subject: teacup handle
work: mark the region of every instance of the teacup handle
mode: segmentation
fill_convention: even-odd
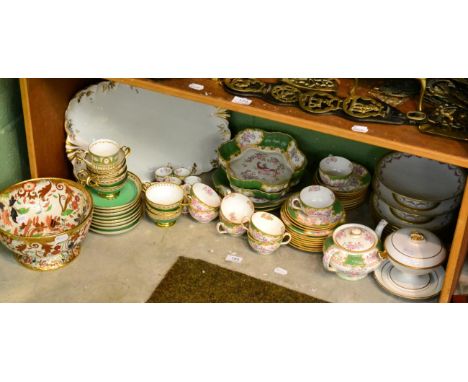
[[[324,268],[328,271],[332,272],[336,272],[336,270],[335,268],[331,266],[330,262],[331,260],[331,256],[333,255],[328,254],[324,254],[322,261],[323,261]]]
[[[87,164],[89,164],[91,163],[87,160],[85,158],[88,152],[87,150],[79,149],[81,150],[77,150],[76,153],[75,158],[78,163],[83,162]]]
[[[217,232],[221,234],[225,234],[228,233],[225,227],[224,223],[220,222],[218,222],[216,226],[216,228]]]
[[[131,152],[131,148],[127,146],[122,146],[121,148],[124,153],[126,159],[130,154]]]
[[[84,170],[80,170],[77,174],[78,180],[82,183],[88,185],[86,186],[94,187],[98,187],[99,185],[98,181],[95,179],[90,175],[89,175],[88,171],[83,169]]]
[[[293,208],[295,210],[302,210],[302,206],[299,198],[295,197],[291,200],[292,209]]]
[[[291,242],[292,236],[291,237],[290,233],[286,232],[283,236],[282,243],[281,241],[280,245],[285,245],[289,244],[290,240]],[[287,238],[286,241],[283,239]]]
[[[249,221],[244,221],[246,222],[241,222],[240,224],[242,227],[243,228],[247,231],[249,230]]]

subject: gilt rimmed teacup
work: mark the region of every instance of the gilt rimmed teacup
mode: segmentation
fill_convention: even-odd
[[[180,215],[181,215],[182,209],[181,207],[174,209],[176,210],[163,211],[155,209],[145,201],[145,210],[146,214],[154,223],[160,227],[169,227],[175,224]]]
[[[302,189],[299,194],[299,197],[294,197],[291,201],[291,207],[296,210],[303,211],[306,215],[311,216],[319,212],[322,216],[325,211],[332,211],[335,200],[336,199],[334,193],[329,189],[325,187],[317,185],[313,185]]]
[[[205,184],[201,183],[195,183],[192,187],[187,197],[189,201],[189,213],[194,219],[202,223],[207,223],[215,219],[219,213],[219,207],[221,203],[221,198],[212,188]]]
[[[247,224],[243,224],[246,229],[247,227],[248,234],[254,239],[262,243],[282,242],[285,237],[290,236],[286,231],[284,223],[276,216],[270,213],[262,211],[258,211],[253,214]]]
[[[130,154],[130,148],[123,146],[121,147],[116,141],[109,139],[98,139],[89,144],[88,149],[89,157],[91,161],[92,165],[97,167],[104,166],[110,166],[118,164],[122,159],[121,152],[125,153],[124,154],[124,158]]]
[[[231,193],[223,198],[220,206],[219,217],[221,222],[218,222],[216,227],[218,232],[222,234],[228,234],[232,236],[239,236],[245,233],[246,229],[242,224],[249,221],[254,212],[254,206],[251,200],[247,197],[239,193]]]
[[[167,177],[172,176],[173,172],[173,170],[171,167],[167,166],[163,166],[156,169],[154,175],[155,173],[155,180],[158,182],[163,182],[165,181]]]
[[[174,169],[174,176],[182,180],[182,181],[191,174],[191,170],[188,169],[184,167],[178,167]]]
[[[277,250],[280,246],[285,245],[289,243],[291,239],[291,235],[286,232],[280,240],[271,238],[265,241],[257,240],[251,236],[248,231],[248,242],[252,249],[258,253],[262,255],[267,255],[271,254]]]
[[[162,182],[157,182],[155,183],[147,183],[143,184],[143,190],[145,194],[145,197],[147,204],[157,211],[171,211],[179,209],[181,206],[183,201],[184,195],[183,189],[178,185],[172,183]]]
[[[328,156],[320,161],[319,168],[319,174],[321,179],[325,184],[333,187],[337,187],[345,185],[349,180],[353,172],[353,163],[347,159],[343,157],[337,156]]]

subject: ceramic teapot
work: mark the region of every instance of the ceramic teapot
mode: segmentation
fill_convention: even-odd
[[[383,259],[381,255],[384,251],[380,239],[384,227],[388,224],[385,220],[381,220],[377,226],[375,231],[365,225],[353,223],[341,225],[324,241],[323,250],[323,264],[326,270],[337,273],[338,276],[347,280],[358,280],[364,278],[378,267]]]

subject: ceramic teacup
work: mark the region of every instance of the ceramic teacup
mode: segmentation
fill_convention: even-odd
[[[175,224],[180,215],[181,215],[182,209],[181,207],[176,208],[175,210],[163,211],[155,209],[150,205],[146,201],[145,206],[145,210],[147,215],[157,226],[162,227],[169,227]]]
[[[214,189],[203,183],[195,183],[192,187],[187,197],[189,201],[189,213],[194,219],[202,223],[207,223],[215,219],[219,213],[219,207],[221,203],[221,199]]]
[[[189,213],[188,202],[189,204],[188,196],[190,193],[193,184],[202,182],[201,178],[197,176],[189,176],[184,179],[184,183],[182,186],[185,195],[184,200],[185,205],[183,207],[182,212],[183,214],[187,214]]]
[[[223,198],[221,203],[219,212],[220,222],[217,223],[216,229],[221,234],[228,234],[232,236],[239,236],[245,233],[246,229],[242,224],[249,221],[254,212],[254,206],[251,200],[247,197],[239,193],[231,193]]]
[[[319,168],[319,174],[321,179],[325,184],[330,186],[337,187],[345,185],[349,180],[353,172],[353,163],[347,159],[343,157],[337,156],[328,156],[320,161]]]
[[[267,255],[272,253],[276,251],[279,247],[283,245],[287,245],[291,240],[291,236],[289,233],[285,233],[282,240],[276,240],[270,239],[263,242],[255,239],[248,233],[248,240],[249,244],[253,250],[262,255]]]
[[[184,196],[183,189],[178,185],[173,184],[171,183],[161,182],[159,183],[145,183],[143,186],[143,190],[145,193],[146,203],[156,211],[174,211],[180,208],[182,204]]]
[[[183,167],[179,167],[174,169],[174,176],[182,180],[183,180],[188,176],[191,174],[191,170],[188,169]]]
[[[173,173],[173,171],[171,167],[165,166],[164,167],[160,167],[155,170],[155,180],[158,182],[163,182],[165,181],[167,177],[171,176]]]
[[[333,192],[329,189],[325,187],[316,185],[312,185],[305,188],[301,190],[299,197],[294,197],[291,201],[291,207],[296,210],[302,211],[307,215],[312,216],[318,213],[322,214],[328,211],[331,213],[335,200],[335,196]]]
[[[109,139],[98,139],[91,142],[86,150],[82,149],[78,150],[77,155],[77,160],[85,162],[89,170],[95,173],[103,174],[121,167],[132,150],[128,147],[119,145],[116,141]]]
[[[196,183],[202,183],[202,179],[198,176],[197,176],[192,175],[188,176],[184,179],[184,183],[188,185],[192,186]]]
[[[285,242],[287,244],[290,239],[289,233],[285,233],[285,224],[277,217],[269,212],[259,211],[253,214],[247,224],[243,224],[247,230],[250,237],[257,241],[270,244],[276,242],[281,243],[285,238],[289,237],[289,240]]]

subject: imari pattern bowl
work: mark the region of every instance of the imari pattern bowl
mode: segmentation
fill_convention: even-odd
[[[0,193],[0,241],[15,254],[20,263],[35,270],[50,270],[60,268],[74,259],[79,254],[80,246],[88,231],[91,223],[93,208],[91,195],[84,187],[75,182],[58,178],[39,178],[22,182],[9,187]]]
[[[270,193],[280,192],[298,183],[305,169],[307,162],[306,157],[299,149],[295,140],[287,134],[275,132],[268,132],[258,129],[246,129],[237,134],[235,138],[221,145],[218,150],[218,156],[220,164],[226,171],[230,184],[241,189],[255,189]]]

